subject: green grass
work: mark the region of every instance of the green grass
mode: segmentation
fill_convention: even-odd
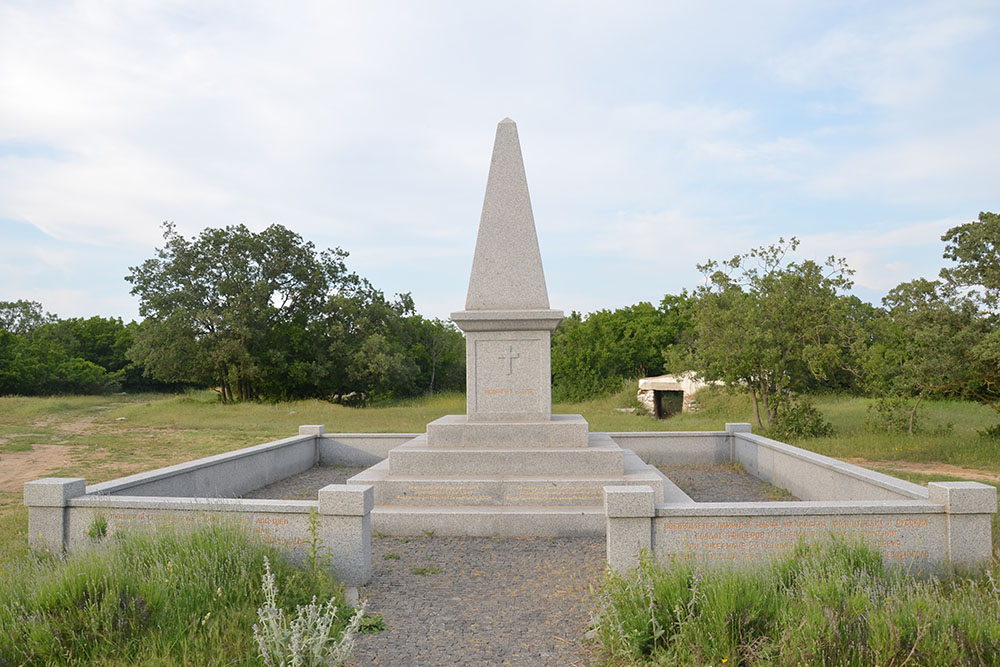
[[[38,398],[0,397],[0,454],[14,455],[38,444],[64,445],[72,455],[54,475],[86,477],[91,483],[293,435],[300,424],[325,424],[327,432],[423,432],[427,423],[441,416],[466,411],[462,394],[446,394],[375,407],[353,408],[312,400],[272,404],[222,405],[210,391],[176,395],[160,394]],[[195,664],[214,661],[207,646],[227,645],[243,652],[247,640],[219,618],[230,613],[252,624],[250,597],[258,588],[243,581],[244,593],[220,602],[191,589],[190,600],[172,603],[194,634],[151,635],[153,644],[120,647],[123,656],[100,654],[102,641],[87,634],[86,625],[113,634],[118,626],[138,628],[168,592],[146,591],[136,569],[102,595],[102,600],[119,599],[117,607],[106,601],[83,616],[79,587],[74,594],[53,592],[68,576],[71,560],[39,563],[28,554],[26,543],[27,517],[19,488],[0,489],[0,599],[7,621],[0,621],[0,652],[13,642],[10,599],[18,601],[22,621],[29,602],[53,629],[37,631],[67,638],[77,632],[94,640],[74,649],[70,659],[107,665],[154,661],[153,655],[165,655],[160,664]],[[923,431],[914,436],[875,434],[864,430],[869,398],[818,395],[814,403],[836,429],[835,436],[794,442],[797,446],[840,458],[861,458],[881,462],[882,471],[919,483],[946,478],[896,470],[893,461],[941,462],[1000,475],[1000,443],[982,438],[977,432],[1000,421],[991,409],[977,404],[953,401],[927,401]],[[726,422],[752,421],[752,412],[747,397],[710,389],[699,394],[700,411],[663,420],[618,410],[636,406],[634,381],[615,395],[575,404],[556,404],[553,412],[583,414],[594,431],[652,431],[721,430]],[[704,627],[729,634],[702,636],[704,648],[677,661],[681,664],[732,664],[749,650],[720,616]],[[896,597],[918,606],[932,593],[945,596],[944,613],[959,623],[958,601],[969,599],[969,608],[984,613],[983,601],[969,593],[976,580],[955,579],[935,589],[896,590]],[[718,599],[744,600],[742,611],[728,607],[733,619],[743,618],[759,604],[771,604],[775,598],[755,584],[732,580],[717,592]],[[120,581],[98,561],[120,563],[109,556],[80,556],[80,580]],[[904,620],[885,621],[881,607],[866,618],[883,618],[880,632],[904,632]],[[193,583],[213,581],[210,569],[188,578]],[[143,570],[146,578],[162,573],[162,561]],[[45,664],[47,659],[7,659],[11,663]],[[436,574],[440,569],[428,563],[417,574]],[[1000,525],[994,517],[994,543],[1000,545]],[[883,603],[901,615],[912,614],[894,603]],[[202,643],[198,633],[214,633],[210,643]],[[754,594],[747,598],[732,587],[740,585]],[[811,664],[803,648],[794,659]],[[289,583],[279,589],[294,595],[298,589]],[[819,578],[815,585],[832,586],[827,579]],[[771,624],[769,634],[786,632]],[[821,634],[822,624],[816,619],[815,632]],[[799,644],[787,641],[791,651]]]
[[[257,620],[257,609],[263,602],[261,587],[265,556],[270,560],[279,592],[279,605],[294,614],[294,608],[316,595],[321,601],[336,598],[339,611],[336,632],[342,630],[352,611],[344,601],[340,586],[322,571],[309,572],[294,566],[279,552],[234,527],[214,525],[183,532],[125,533],[65,559],[50,556],[24,559],[0,576],[0,664],[51,665],[129,665],[258,664],[251,627]]]
[[[878,550],[863,545],[837,542],[799,547],[782,560],[746,569],[703,569],[689,560],[676,559],[665,565],[646,558],[637,569],[623,575],[608,572],[598,595],[595,634],[608,657],[617,664],[708,665],[1000,665],[1000,564],[994,562],[988,572],[937,577],[885,565]]]
[[[373,407],[352,408],[317,400],[294,401],[276,404],[221,404],[212,391],[198,391],[177,395],[151,394],[33,398],[0,396],[0,453],[22,451],[39,443],[69,446],[66,464],[48,474],[84,477],[91,483],[257,444],[296,433],[300,424],[325,424],[327,432],[423,432],[428,422],[446,414],[465,412],[465,395],[450,393]],[[1000,441],[984,439],[976,432],[1000,421],[991,409],[975,403],[952,401],[927,401],[923,432],[914,436],[867,433],[864,424],[870,399],[838,396],[817,396],[816,405],[837,430],[833,437],[798,441],[793,444],[838,458],[861,458],[877,461],[943,462],[1000,475]],[[555,404],[555,413],[582,413],[595,431],[721,430],[726,422],[752,421],[752,413],[748,397],[714,389],[705,390],[697,396],[702,410],[659,420],[640,413],[631,414],[618,409],[636,407],[636,381],[631,381],[617,394],[574,404]],[[20,504],[20,488],[0,489],[0,529],[0,559],[23,551],[26,514]]]

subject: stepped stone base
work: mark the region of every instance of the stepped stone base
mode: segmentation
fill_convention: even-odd
[[[623,470],[623,451],[607,434],[591,434],[587,446],[575,448],[507,448],[495,447],[479,449],[465,448],[432,448],[427,446],[425,434],[389,451],[389,475],[463,478],[484,476],[549,475],[605,475],[620,476]]]
[[[461,447],[480,448],[556,447],[577,448],[588,446],[588,422],[579,414],[553,414],[550,421],[514,422],[484,422],[468,421],[467,415],[448,415],[427,424],[427,446],[451,448]]]
[[[622,475],[609,475],[541,476],[537,475],[493,476],[482,475],[466,478],[389,475],[389,460],[383,461],[348,480],[348,484],[369,484],[375,487],[375,502],[377,506],[386,505],[414,507],[482,506],[515,507],[603,506],[603,486],[626,485],[649,485],[658,491],[656,502],[664,502],[663,489],[671,483],[655,468],[646,465],[630,451],[622,450],[624,457],[624,471]]]
[[[587,423],[581,415],[554,415],[551,422],[469,422],[464,415],[451,415],[428,424],[428,431],[389,451],[388,458],[349,479],[346,483],[374,486],[375,509],[372,514],[373,529],[389,535],[418,535],[426,531],[449,536],[561,536],[602,535],[605,530],[603,502],[605,486],[651,486],[657,502],[662,502],[674,487],[664,475],[628,450],[623,450],[607,433],[589,433]]]
[[[461,537],[576,537],[604,535],[607,522],[603,507],[520,507],[516,508],[496,507],[429,507],[421,508],[387,505],[376,507],[371,514],[373,533],[397,536],[420,536],[432,533],[436,536]]]

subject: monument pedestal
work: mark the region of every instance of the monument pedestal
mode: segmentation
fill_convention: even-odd
[[[643,463],[632,451],[622,449],[605,433],[588,433],[586,421],[579,415],[553,415],[549,423],[498,423],[469,422],[465,415],[450,415],[429,423],[427,432],[390,451],[387,459],[348,480],[348,484],[373,485],[375,497],[374,528],[386,534],[419,535],[428,530],[438,535],[556,536],[597,535],[604,533],[603,486],[644,485],[654,488],[658,502],[663,500],[664,476],[655,468]]]
[[[466,415],[447,415],[427,424],[426,443],[428,447],[460,448],[464,447],[487,448],[500,446],[511,449],[516,448],[558,447],[579,448],[588,446],[589,439],[588,424],[581,415],[560,414],[551,416],[549,421],[502,422],[470,421]]]

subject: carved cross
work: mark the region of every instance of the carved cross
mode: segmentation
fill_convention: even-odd
[[[498,358],[508,362],[508,375],[512,375],[513,369],[513,360],[519,358],[519,354],[513,352],[512,345],[509,345],[507,354],[499,356]]]

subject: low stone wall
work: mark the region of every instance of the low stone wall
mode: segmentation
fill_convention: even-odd
[[[312,468],[316,463],[352,465],[362,451],[371,456],[389,443],[409,437],[405,435],[337,435],[348,443],[323,437],[323,426],[302,426],[297,436],[89,486],[80,478],[47,478],[24,484],[24,503],[29,507],[29,545],[58,552],[82,548],[92,543],[89,534],[96,521],[105,524],[108,535],[126,529],[227,522],[242,526],[298,557],[305,557],[312,520],[316,523],[324,553],[330,554],[333,573],[348,586],[358,586],[370,578],[371,514],[374,498],[371,485],[330,485],[320,490],[316,500],[246,500],[237,496]]]
[[[733,432],[733,461],[741,463],[747,472],[773,485],[785,489],[802,500],[821,501],[832,500],[893,500],[906,499],[925,500],[928,496],[928,488],[887,475],[782,443],[750,432],[749,425],[731,425],[746,430]]]
[[[80,478],[46,478],[25,484],[24,501],[29,509],[29,546],[56,551],[82,549],[93,543],[89,534],[98,522],[104,523],[108,537],[121,530],[192,526],[207,523],[226,522],[243,527],[261,536],[265,542],[281,547],[300,559],[306,557],[311,520],[316,522],[324,554],[329,554],[334,574],[349,587],[365,583],[371,576],[371,529],[370,514],[373,507],[373,489],[369,486],[330,485],[319,490],[317,501],[263,500],[107,495],[88,495],[85,480]]]
[[[362,433],[358,434],[323,434],[318,441],[319,464],[358,467],[373,465],[387,458],[390,450],[420,435],[415,433],[405,434],[383,434]]]
[[[608,434],[621,448],[631,450],[643,461],[654,466],[665,465],[688,465],[724,463],[732,460],[733,442],[732,434],[727,431],[707,431],[679,432],[612,432]]]
[[[814,541],[835,535],[865,540],[880,549],[887,560],[926,568],[946,563],[974,564],[988,561],[992,557],[991,515],[997,511],[997,488],[975,482],[933,482],[924,487],[752,434],[748,424],[727,424],[728,441],[732,448],[732,460],[741,462],[749,473],[788,490],[804,500],[799,502],[765,502],[699,503],[679,497],[672,502],[656,503],[652,488],[640,486],[605,486],[607,553],[609,565],[619,571],[635,566],[640,550],[650,550],[659,560],[681,555],[712,563],[743,563],[780,555],[801,540]],[[662,463],[676,462],[667,455],[682,438],[673,442],[666,438],[648,451]],[[706,456],[709,449],[703,440],[700,452]],[[720,442],[714,450],[719,457],[724,447]]]

